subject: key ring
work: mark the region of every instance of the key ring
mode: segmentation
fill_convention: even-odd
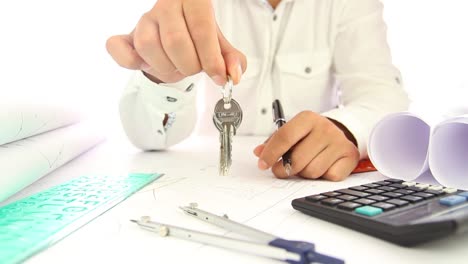
[[[226,84],[221,88],[222,96],[223,94],[224,108],[226,109],[230,109],[231,105],[232,93],[233,86],[233,82],[230,76],[228,74],[227,76],[228,80]],[[228,89],[226,89],[226,86],[228,86]]]

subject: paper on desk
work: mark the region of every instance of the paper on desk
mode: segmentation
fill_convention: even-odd
[[[78,156],[102,141],[105,138],[92,122],[81,122],[35,136],[0,146],[0,202],[14,194],[30,184]]]
[[[389,115],[377,123],[370,135],[368,149],[369,157],[377,169],[383,174],[389,177],[409,181],[425,176],[433,177],[436,181],[445,186],[464,189],[468,188],[468,178],[465,174],[468,169],[468,163],[465,159],[468,155],[468,115],[447,118],[441,122],[429,122],[414,113],[404,112]]]
[[[66,109],[62,106],[56,105],[46,105],[27,103],[22,104],[14,103],[6,104],[2,103],[0,106],[0,145],[1,145],[32,136],[61,127],[75,123],[80,120],[80,115],[76,112]]]

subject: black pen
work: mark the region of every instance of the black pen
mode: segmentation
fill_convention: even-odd
[[[278,129],[283,126],[286,122],[284,115],[284,113],[280,102],[277,98],[273,103],[272,105],[273,111],[273,121],[276,125]],[[283,154],[282,159],[283,165],[288,176],[290,176],[291,172],[291,149],[290,149],[285,153]]]

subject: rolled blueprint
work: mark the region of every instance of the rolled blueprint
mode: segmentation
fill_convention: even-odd
[[[447,120],[441,123],[434,128],[431,137],[431,142],[429,146],[429,165],[435,179],[443,185],[463,189],[468,189],[468,115],[465,115]]]
[[[415,180],[419,177],[428,177],[444,186],[462,189],[468,189],[468,116],[463,116],[448,118],[441,122],[431,125],[420,117],[408,112],[403,112],[389,115],[376,124],[369,137],[368,150],[370,160],[379,171],[387,177],[409,181]]]
[[[430,132],[430,126],[420,118],[410,113],[397,113],[386,117],[376,124],[370,136],[368,149],[369,157],[376,168],[383,174],[389,177],[408,181],[415,179],[424,173],[428,168],[428,151]]]
[[[32,136],[48,131],[78,122],[81,118],[79,113],[59,105],[47,105],[28,103],[11,103],[7,104],[3,103],[0,106],[0,145],[1,145]]]
[[[0,202],[4,200],[49,173],[75,158],[104,140],[104,136],[102,130],[98,130],[95,125],[89,122],[82,122],[57,129],[42,134],[0,146]]]

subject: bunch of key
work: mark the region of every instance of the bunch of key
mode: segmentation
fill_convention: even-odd
[[[215,126],[220,133],[220,155],[219,174],[226,177],[229,173],[232,162],[232,139],[234,136],[242,121],[243,114],[240,105],[232,97],[232,90],[233,84],[232,79],[228,75],[228,81],[224,87],[222,87],[222,92],[223,98],[218,101],[214,108],[213,121]]]

